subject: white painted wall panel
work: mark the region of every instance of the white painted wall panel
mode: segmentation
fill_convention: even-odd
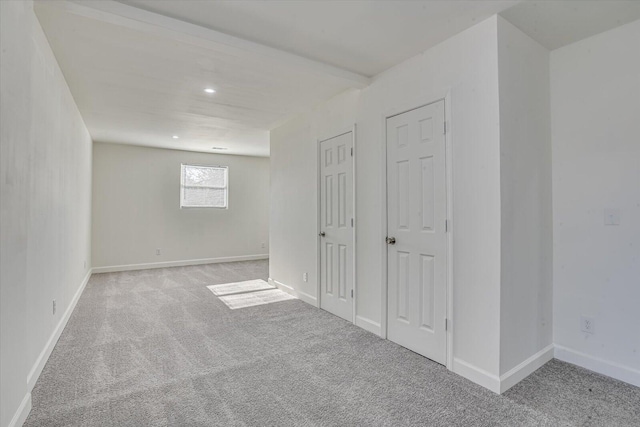
[[[91,162],[91,139],[52,52],[33,11],[33,5],[31,1],[7,2],[1,4],[1,47],[0,76],[2,97],[0,102],[1,132],[0,176],[1,200],[0,232],[1,238],[0,265],[1,274],[0,411],[0,426],[6,426],[16,414],[20,404],[30,391],[26,381],[30,373],[38,375],[38,362],[90,268]],[[52,314],[52,299],[57,301],[56,315]]]
[[[232,257],[241,257],[268,254],[269,180],[269,158],[260,157],[222,155],[113,144],[94,143],[93,202],[93,266],[100,267]],[[228,209],[206,208],[180,208],[180,185],[181,163],[229,167],[229,194]],[[160,255],[156,255],[156,249],[160,249]]]
[[[553,247],[552,222],[551,143],[549,77],[549,51],[502,18],[498,17],[499,86],[500,90],[500,151],[502,224],[501,233],[501,293],[500,300],[501,342],[500,373],[504,374],[552,343],[552,263]]]
[[[640,240],[640,20],[551,52],[551,90],[553,158],[554,303],[554,341],[572,361],[640,385]],[[604,226],[604,211],[609,208],[620,209],[620,226]],[[581,333],[580,319],[582,315],[595,319],[594,334]]]

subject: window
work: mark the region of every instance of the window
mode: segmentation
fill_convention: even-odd
[[[181,208],[188,207],[227,208],[228,202],[228,168],[219,166],[199,166],[182,164],[181,171],[181,187],[180,204]]]

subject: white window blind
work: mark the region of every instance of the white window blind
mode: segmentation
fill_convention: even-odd
[[[227,208],[228,202],[228,168],[219,166],[201,166],[182,164],[181,177],[181,207],[196,207]]]

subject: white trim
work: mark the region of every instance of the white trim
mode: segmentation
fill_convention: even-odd
[[[503,393],[534,372],[553,358],[554,354],[554,345],[550,344],[518,365],[499,377],[458,358],[454,358],[451,371],[497,394]]]
[[[454,358],[451,370],[455,373],[497,394],[500,394],[500,379],[499,377],[458,358]]]
[[[55,328],[45,346],[39,355],[34,365],[29,372],[27,376],[27,385],[29,393],[32,390],[53,350],[68,321],[94,270],[89,269],[62,317]]]
[[[254,255],[227,257],[188,260],[170,261],[152,263],[132,264],[111,266],[95,267],[93,269],[93,273],[122,272],[121,271],[141,270],[161,268],[196,265],[220,263],[243,261],[259,260],[268,259],[270,254],[257,254]]]
[[[381,201],[382,205],[381,214],[381,233],[379,239],[381,247],[381,258],[380,262],[381,274],[381,314],[380,337],[387,340],[387,336],[388,286],[387,268],[388,260],[388,249],[385,240],[387,236],[388,226],[387,216],[388,216],[387,173],[387,119],[393,112],[382,113],[381,140],[381,162],[380,166],[381,174]]]
[[[375,322],[362,316],[357,315],[355,321],[355,325],[361,328],[377,335],[381,337],[381,327],[380,323]]]
[[[271,278],[268,278],[268,283],[289,294],[315,307],[319,306],[318,305],[318,299],[311,295],[301,291],[299,291],[290,286],[283,283],[275,280]]]
[[[445,108],[444,116],[445,124],[445,160],[447,212],[446,215],[448,223],[447,238],[447,286],[446,295],[447,301],[446,314],[447,320],[446,367],[451,371],[453,363],[454,347],[453,348],[454,341],[453,336],[455,328],[455,317],[453,301],[454,293],[454,271],[453,266],[454,264],[453,241],[455,229],[454,222],[454,207],[453,202],[454,198],[453,165],[453,140],[451,102],[451,92],[448,88],[444,96]]]
[[[233,36],[207,28],[113,1],[100,0],[80,1],[63,1],[57,6],[69,13],[154,35],[169,37],[174,40],[242,57],[258,57],[266,61],[279,63],[307,71],[316,75],[323,75],[332,77],[348,83],[352,87],[362,89],[370,84],[371,79],[367,76],[325,63],[313,60],[275,48]]]
[[[503,393],[540,368],[554,357],[554,345],[551,344],[546,347],[524,361],[504,374],[500,376],[500,393]]]
[[[358,296],[357,285],[357,230],[358,223],[357,216],[357,177],[356,164],[357,152],[356,148],[357,134],[357,124],[354,123],[352,127],[352,184],[353,188],[352,193],[352,204],[353,202],[352,213],[353,222],[352,229],[352,238],[353,250],[352,259],[353,279],[352,290],[353,288],[352,307],[352,321],[355,325],[357,318],[357,300]]]
[[[32,406],[32,397],[30,392],[27,392],[24,397],[14,415],[10,422],[9,421],[8,427],[19,427],[23,425],[27,418],[31,410]]]
[[[321,231],[321,208],[322,204],[321,197],[321,168],[320,164],[321,160],[321,142],[330,138],[316,139],[316,160],[315,164],[316,170],[315,176],[316,180],[316,254],[316,302],[315,306],[321,310],[321,263],[322,239],[320,235]]]
[[[579,366],[597,373],[640,387],[640,370],[602,359],[562,346],[555,344],[555,351],[554,355],[556,359]]]
[[[353,132],[355,124],[350,126],[339,128],[334,130],[330,132],[325,132],[321,134],[317,139],[318,144],[344,135],[348,133]]]

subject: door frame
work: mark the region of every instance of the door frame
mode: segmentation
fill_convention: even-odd
[[[351,322],[355,324],[356,316],[356,301],[358,296],[357,287],[357,250],[356,245],[357,241],[356,232],[358,224],[356,213],[356,158],[357,154],[356,141],[356,123],[333,133],[329,136],[323,136],[316,141],[316,158],[317,204],[316,216],[317,214],[316,235],[317,243],[316,248],[317,254],[316,258],[317,280],[317,294],[316,307],[320,309],[321,305],[321,239],[319,235],[321,228],[321,143],[326,141],[346,134],[351,132],[353,152],[352,160],[352,217],[354,222],[351,239],[352,243],[352,284],[353,288],[352,309],[352,317]]]
[[[380,336],[387,340],[388,316],[388,255],[386,241],[388,225],[387,214],[388,210],[387,201],[388,194],[387,183],[387,120],[392,117],[444,100],[444,117],[446,130],[445,135],[445,168],[446,216],[448,224],[446,240],[446,252],[447,256],[446,263],[446,329],[445,333],[446,345],[446,369],[453,370],[453,339],[455,327],[453,305],[453,235],[455,228],[454,224],[453,205],[453,132],[451,108],[451,92],[450,87],[420,98],[412,103],[393,107],[382,114],[381,157],[381,191],[382,203],[380,243],[381,247],[381,313]]]

